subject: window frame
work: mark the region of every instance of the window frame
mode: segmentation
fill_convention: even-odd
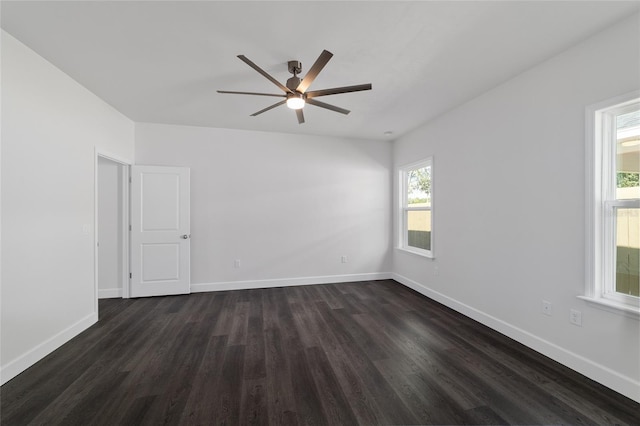
[[[397,249],[428,258],[435,258],[434,250],[434,173],[433,156],[429,156],[419,161],[399,166],[397,174],[399,183],[398,188],[398,208]],[[408,173],[419,168],[430,167],[431,171],[430,206],[412,207],[408,207],[407,190],[407,181]],[[431,227],[430,236],[430,250],[409,246],[408,229],[408,211],[431,211],[430,223]]]
[[[587,107],[586,112],[585,148],[586,200],[585,289],[584,295],[578,297],[599,308],[640,319],[640,297],[621,294],[615,291],[616,258],[616,226],[617,210],[623,208],[640,208],[640,199],[632,199],[624,200],[616,198],[616,136],[614,132],[614,116],[636,108],[640,101],[640,89]]]

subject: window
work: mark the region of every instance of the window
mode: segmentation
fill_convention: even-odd
[[[640,93],[635,93],[589,108],[587,113],[588,129],[587,158],[588,191],[587,196],[587,300],[611,307],[640,316]]]
[[[433,243],[432,224],[433,202],[432,196],[433,190],[433,162],[431,157],[423,161],[402,167],[399,171],[400,193],[399,230],[399,248],[424,256],[433,257]]]

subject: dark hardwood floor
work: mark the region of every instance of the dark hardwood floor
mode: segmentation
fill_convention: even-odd
[[[100,322],[0,388],[2,425],[46,424],[76,425],[239,424],[328,424],[332,425],[423,424],[640,424],[640,405],[497,333],[393,281],[381,281],[209,293],[145,299],[109,299],[100,301]]]

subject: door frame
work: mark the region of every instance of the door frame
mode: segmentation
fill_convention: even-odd
[[[99,213],[98,204],[99,192],[98,185],[98,163],[99,157],[119,164],[121,176],[121,187],[119,192],[121,197],[121,209],[122,225],[119,231],[121,234],[121,246],[120,248],[122,269],[120,278],[122,286],[122,298],[130,298],[129,272],[130,268],[129,255],[129,225],[130,221],[129,206],[129,179],[131,162],[123,158],[95,147],[94,164],[94,272],[94,290],[95,312],[98,312],[99,289],[98,287],[99,273],[98,234]]]

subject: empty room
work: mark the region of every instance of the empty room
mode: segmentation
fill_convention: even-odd
[[[463,424],[640,424],[640,1],[4,1],[0,3],[1,42],[0,417],[1,425],[312,424],[325,425]]]

